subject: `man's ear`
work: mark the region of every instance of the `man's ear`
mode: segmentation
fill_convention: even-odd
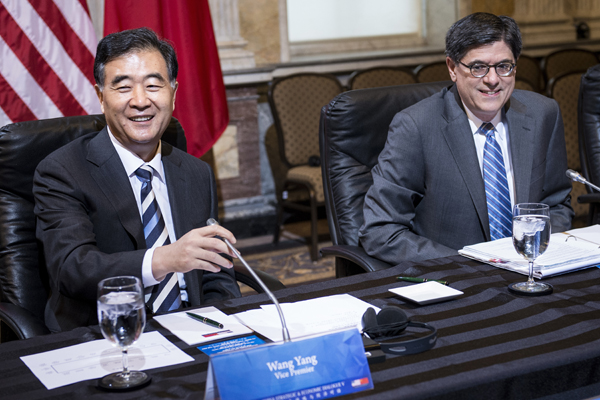
[[[178,86],[178,82],[176,81],[174,86],[173,101],[173,111],[175,108],[175,104],[176,94]]]
[[[103,93],[97,83],[96,85],[95,83],[94,88],[95,90],[100,103],[101,111],[103,114],[104,112],[103,97]]]
[[[453,82],[456,82],[456,67],[457,67],[455,63],[450,57],[446,57],[446,62],[449,72],[450,77]]]

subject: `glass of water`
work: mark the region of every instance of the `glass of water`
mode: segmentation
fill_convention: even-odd
[[[123,369],[122,371],[107,375],[99,380],[98,384],[101,388],[111,390],[126,390],[145,385],[149,383],[151,378],[145,373],[140,371],[130,371],[128,367],[128,350],[139,338],[144,328],[146,320],[143,289],[140,280],[133,276],[120,276],[102,280],[98,285],[97,304],[98,318],[102,335],[114,345],[121,348]]]
[[[551,231],[550,214],[548,205],[539,203],[521,203],[515,205],[513,211],[513,244],[517,252],[527,260],[529,265],[528,278],[527,282],[514,283],[509,285],[509,290],[515,293],[534,296],[543,295],[552,293],[553,289],[551,285],[540,282],[535,282],[533,278],[534,266],[534,261],[545,252],[549,244]]]

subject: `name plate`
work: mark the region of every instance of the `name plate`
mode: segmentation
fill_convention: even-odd
[[[361,336],[356,329],[342,331],[292,340],[291,342],[277,342],[240,350],[212,355],[209,362],[205,395],[205,400],[217,399],[234,400],[246,399],[250,400],[316,399],[329,398],[374,388]]]

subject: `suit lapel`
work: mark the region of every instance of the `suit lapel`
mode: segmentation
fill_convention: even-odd
[[[471,200],[475,208],[488,241],[489,239],[489,221],[487,211],[485,188],[470,126],[455,86],[453,86],[445,97],[445,108],[443,116],[447,123],[447,125],[443,131],[444,138],[450,150],[464,182],[470,194]]]
[[[142,223],[136,208],[132,208],[136,203],[135,197],[125,170],[119,157],[111,142],[106,127],[90,141],[89,145],[87,159],[90,163],[94,164],[97,168],[92,171],[92,176],[106,197],[113,206],[123,227],[135,238],[138,249],[146,248],[146,244],[144,236]]]
[[[533,158],[534,154],[533,150],[534,142],[535,120],[526,114],[527,108],[525,105],[512,97],[509,104],[506,108],[506,117],[508,125],[508,130],[515,187],[516,196],[515,203],[529,202],[529,195]]]

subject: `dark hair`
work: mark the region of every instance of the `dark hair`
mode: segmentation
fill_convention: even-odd
[[[504,41],[510,48],[516,61],[520,55],[522,47],[522,43],[520,31],[516,22],[512,18],[505,16],[498,16],[488,13],[479,12],[467,16],[458,21],[451,26],[446,35],[446,55],[455,62],[459,62],[469,51],[480,46],[494,43],[500,41]]]
[[[178,64],[176,54],[174,48],[168,41],[159,39],[155,32],[148,28],[144,27],[110,34],[104,37],[98,44],[94,65],[94,78],[101,90],[103,88],[105,75],[104,69],[106,64],[119,57],[139,51],[150,50],[158,50],[163,57],[166,63],[171,87],[175,84],[178,72]]]

